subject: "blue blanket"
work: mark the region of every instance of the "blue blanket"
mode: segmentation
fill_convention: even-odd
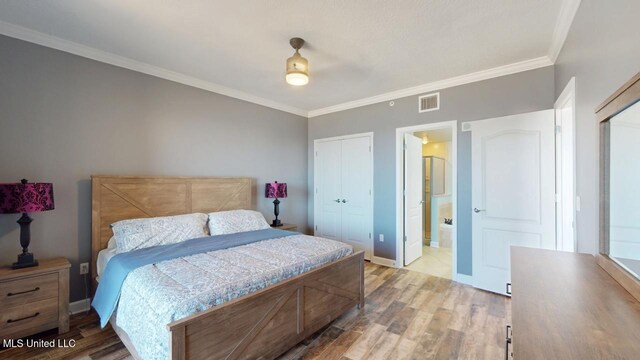
[[[264,229],[239,233],[198,238],[189,240],[175,244],[156,246],[132,251],[115,255],[108,263],[102,275],[91,306],[96,310],[100,318],[101,326],[105,327],[115,308],[120,296],[122,286],[129,273],[139,267],[181,257],[244,245],[260,241],[285,237],[297,233],[276,229]]]

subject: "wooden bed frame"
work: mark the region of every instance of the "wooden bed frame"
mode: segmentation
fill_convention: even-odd
[[[328,324],[354,306],[364,307],[364,252],[361,251],[290,279],[183,319],[168,324],[170,335],[170,356],[172,360],[194,359],[273,359]],[[196,212],[208,213],[218,211],[253,208],[253,182],[251,178],[194,177],[152,177],[92,176],[92,279],[96,274],[96,262],[99,251],[106,248],[112,234],[110,223],[125,219],[172,215]],[[133,356],[138,358],[137,352],[123,331],[116,327],[116,331]]]

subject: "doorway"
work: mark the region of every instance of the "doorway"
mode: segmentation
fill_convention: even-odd
[[[567,85],[558,98],[554,106],[555,114],[556,138],[556,192],[558,201],[556,203],[556,248],[561,251],[576,252],[576,215],[578,199],[576,194],[575,163],[575,78],[571,78]]]
[[[397,240],[396,257],[398,266],[406,269],[440,277],[456,280],[457,268],[456,258],[457,248],[456,235],[457,224],[455,220],[457,192],[456,183],[457,145],[457,121],[442,122],[396,129],[397,161],[396,191],[397,199],[396,206]]]

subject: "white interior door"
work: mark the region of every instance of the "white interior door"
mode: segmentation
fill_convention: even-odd
[[[404,224],[405,243],[404,266],[409,264],[422,256],[423,244],[422,245],[423,223],[423,211],[422,150],[422,140],[411,134],[405,134],[405,153],[404,160],[405,166],[404,170],[405,194],[404,202],[405,224]]]
[[[316,208],[315,221],[316,235],[327,238],[337,240],[342,240],[342,190],[341,186],[342,178],[342,168],[341,164],[342,160],[342,144],[341,140],[320,142],[316,144],[316,164],[315,168]]]
[[[342,207],[342,240],[353,246],[356,251],[365,250],[365,259],[370,259],[372,255],[371,213],[372,201],[372,183],[371,177],[372,173],[371,152],[371,138],[367,136],[342,140],[342,197],[341,201]]]
[[[510,245],[550,249],[555,249],[555,179],[554,110],[536,112],[475,122],[472,125],[472,203],[474,207],[472,241],[474,286],[498,293],[506,293],[506,284],[510,282]]]

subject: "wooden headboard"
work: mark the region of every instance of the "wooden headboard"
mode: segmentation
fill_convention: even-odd
[[[113,234],[110,225],[118,221],[128,219],[175,215],[197,212],[206,213],[219,211],[252,208],[252,179],[241,177],[236,178],[214,177],[144,177],[122,176],[92,176],[92,277],[95,281],[96,272],[96,263],[99,251],[106,248],[109,240]]]

